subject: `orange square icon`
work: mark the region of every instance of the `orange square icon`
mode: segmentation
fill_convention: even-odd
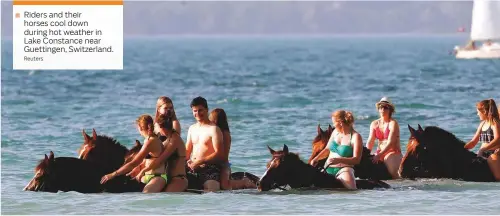
[[[15,16],[16,18],[20,18],[20,13],[16,13]]]

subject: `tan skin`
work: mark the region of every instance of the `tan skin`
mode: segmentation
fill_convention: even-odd
[[[400,149],[400,133],[399,126],[398,122],[390,117],[390,110],[386,106],[388,105],[380,105],[378,109],[380,115],[380,119],[373,121],[370,126],[370,132],[367,143],[367,148],[372,150],[374,146],[376,138],[374,131],[377,128],[384,133],[388,124],[390,130],[388,138],[389,139],[382,141],[387,143],[385,148],[381,149],[381,151],[373,157],[373,162],[379,161],[383,161],[387,167],[388,171],[392,175],[393,179],[401,178],[398,171],[403,156]],[[385,154],[384,158],[380,157]]]
[[[141,149],[134,157],[131,161],[127,163],[114,172],[103,176],[101,180],[101,184],[103,184],[117,176],[125,174],[131,171],[142,163],[147,155],[151,152],[154,157],[162,153],[162,146],[160,139],[156,137],[152,131],[153,129],[151,124],[151,128],[144,129],[137,127],[143,137],[145,137],[144,144]],[[143,193],[151,193],[160,192],[165,187],[166,183],[164,179],[160,177],[152,178],[144,188]],[[160,168],[154,169],[155,173],[165,173],[164,166],[163,164]],[[146,166],[148,166],[151,160],[147,158],[146,162]]]
[[[475,147],[479,141],[480,134],[481,130],[487,130],[491,126],[493,132],[494,138],[491,142],[487,143],[482,143],[480,148],[478,151],[478,156],[482,156],[483,152],[490,150],[495,150],[494,154],[490,155],[487,159],[490,168],[497,181],[500,181],[500,124],[496,123],[491,124],[487,120],[487,115],[479,110],[477,110],[477,114],[481,121],[474,136],[474,137],[463,147],[467,149],[471,149]]]
[[[176,151],[179,156],[179,158],[173,161],[168,164],[168,176],[171,180],[165,189],[165,192],[181,192],[185,191],[188,187],[188,181],[186,177],[177,177],[180,175],[186,176],[185,164],[186,158],[186,151],[184,143],[182,139],[178,133],[168,130],[164,128],[160,128],[159,131],[162,135],[168,137],[163,143],[165,148],[162,154],[158,158],[153,160],[150,164],[140,171],[135,177],[138,180],[143,176],[145,172],[154,169],[158,167],[165,161]],[[135,175],[131,175],[132,177]]]
[[[195,171],[204,164],[219,164],[225,162],[224,155],[223,136],[219,127],[209,120],[208,115],[208,109],[200,105],[198,106],[193,106],[192,109],[193,115],[197,121],[197,123],[190,126],[187,137],[186,146],[186,155],[188,159],[187,163],[189,168]],[[214,180],[209,180],[204,183],[205,190],[210,191],[215,191],[220,190],[220,183]]]
[[[229,165],[227,165],[222,168],[221,173],[221,188],[224,190],[233,190],[232,183],[230,180],[231,171],[229,167]],[[229,132],[227,131],[223,131],[222,133],[223,137],[224,153],[225,164],[229,163],[229,154],[231,142],[231,136]]]
[[[351,142],[351,133],[352,135],[353,157],[336,157],[335,154],[331,153],[329,155],[325,166],[329,165],[332,167],[340,166],[341,164],[346,165],[353,166],[357,164],[361,161],[362,151],[362,138],[360,134],[353,129],[352,125],[347,125],[341,121],[337,121],[332,116],[332,121],[336,129],[330,138],[327,145],[311,162],[311,166],[316,166],[320,155],[325,154],[325,152],[330,152],[330,147],[334,139],[337,143],[347,143]],[[346,188],[351,189],[357,189],[356,184],[355,177],[353,173],[347,170],[352,168],[345,167],[339,171],[338,179],[342,181]]]

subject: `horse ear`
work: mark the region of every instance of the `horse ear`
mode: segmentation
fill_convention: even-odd
[[[97,140],[97,134],[94,128],[93,127],[92,137],[93,135],[93,140]]]
[[[331,124],[329,124],[328,131],[333,131],[333,126],[332,128]]]
[[[48,160],[50,161],[54,160],[54,154],[51,150],[49,156]]]
[[[44,153],[44,158],[43,163],[47,165],[49,164],[49,159],[47,155],[45,154]]]
[[[141,144],[139,140],[135,140],[135,146],[141,146]]]
[[[267,146],[271,154],[274,155],[276,151],[270,148],[268,144]]]
[[[323,132],[320,126],[320,124],[318,124],[317,128],[317,132],[318,134],[322,134]]]
[[[89,135],[87,134],[86,133],[84,129],[82,129],[82,134],[84,138],[85,143],[86,142],[90,141],[90,139],[91,139]]]
[[[412,137],[416,137],[416,130],[413,128],[408,124],[408,128]]]
[[[423,132],[423,130],[420,124],[418,124],[418,130],[419,132]]]
[[[286,155],[287,154],[289,153],[288,146],[285,144],[284,143],[283,151]]]

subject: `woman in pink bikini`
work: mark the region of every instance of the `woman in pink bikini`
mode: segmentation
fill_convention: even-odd
[[[370,126],[370,132],[367,144],[367,148],[371,150],[373,149],[376,138],[378,141],[378,148],[373,159],[374,161],[383,161],[386,165],[389,172],[394,179],[401,178],[398,171],[403,156],[401,152],[400,136],[399,123],[391,117],[395,111],[395,107],[388,97],[383,97],[380,101],[376,103],[376,107],[380,115],[379,119],[373,121]]]

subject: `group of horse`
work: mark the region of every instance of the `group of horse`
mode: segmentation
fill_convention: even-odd
[[[99,184],[101,177],[114,171],[129,161],[138,153],[142,146],[138,139],[132,148],[128,149],[112,138],[104,135],[98,135],[94,129],[91,136],[82,131],[84,142],[79,151],[79,158],[67,157],[54,157],[53,152],[40,161],[35,170],[35,175],[24,189],[30,191],[43,191],[47,192],[72,191],[83,193],[96,193],[107,192],[112,193],[135,192],[141,192],[145,185],[125,175],[117,177],[103,184]],[[450,132],[435,126],[429,126],[424,129],[419,125],[416,130],[409,125],[410,137],[407,145],[407,149],[400,166],[400,174],[402,178],[410,179],[423,178],[445,178],[465,181],[486,182],[496,181],[489,167],[487,160],[464,148],[465,143]],[[341,181],[326,173],[323,167],[327,158],[325,154],[314,168],[309,162],[324,149],[334,129],[331,125],[324,131],[318,124],[317,134],[312,143],[312,154],[307,163],[301,160],[298,154],[289,151],[288,146],[284,145],[282,150],[276,151],[268,146],[272,159],[267,163],[266,170],[260,178],[253,174],[246,172],[236,172],[231,174],[231,179],[242,179],[246,177],[255,183],[259,191],[267,191],[275,189],[283,189],[287,186],[297,189],[302,188],[342,189],[346,188]],[[380,161],[376,162],[372,161],[373,156],[368,148],[364,147],[360,163],[354,166],[357,188],[362,189],[391,188],[384,180],[392,179],[384,163]],[[202,193],[203,185],[195,174],[188,172],[188,192]]]
[[[401,178],[413,180],[418,178],[449,179],[477,182],[495,182],[496,180],[490,168],[486,159],[464,148],[465,142],[459,139],[451,133],[437,126],[430,126],[423,128],[419,125],[417,130],[408,125],[410,136],[408,140],[407,149],[399,168]],[[296,153],[289,152],[288,146],[284,145],[283,150],[276,151],[268,147],[272,157],[271,161],[267,164],[267,169],[261,178],[259,184],[259,189],[263,191],[275,189],[282,189],[287,185],[293,188],[344,188],[343,184],[333,176],[326,173],[323,167],[329,155],[321,155],[318,164],[314,167],[308,164],[327,146],[328,141],[334,130],[331,124],[325,131],[318,125],[317,134],[312,143],[312,153],[307,163],[303,162]],[[372,161],[374,156],[368,148],[363,147],[360,163],[354,166],[356,182],[358,189],[387,188],[390,186],[382,181],[393,179],[383,161]]]

